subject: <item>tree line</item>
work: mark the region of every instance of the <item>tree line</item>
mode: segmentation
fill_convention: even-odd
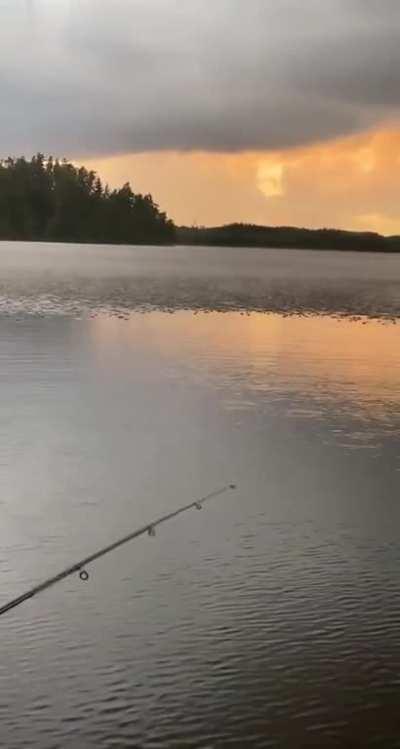
[[[210,228],[204,227],[178,227],[177,232],[177,241],[182,244],[248,247],[314,249],[326,250],[400,252],[400,236],[386,237],[374,232],[358,232],[330,229],[319,229],[315,230],[292,227],[273,227],[239,223]]]
[[[40,240],[105,243],[170,243],[175,241],[175,226],[153,200],[151,195],[134,194],[128,182],[118,189],[111,189],[102,183],[96,172],[82,167],[77,167],[65,159],[60,160],[38,153],[29,160],[23,158],[10,158],[0,161],[0,239],[33,241]]]
[[[0,240],[51,241],[133,244],[152,244],[221,245],[243,247],[262,247],[347,250],[362,251],[400,252],[400,236],[385,237],[373,232],[355,232],[330,229],[313,230],[293,227],[275,227],[238,223],[215,227],[176,227],[148,194],[133,193],[129,182],[117,189],[111,189],[103,183],[95,171],[76,166],[65,159],[61,160],[38,153],[29,160],[23,157],[0,160]]]

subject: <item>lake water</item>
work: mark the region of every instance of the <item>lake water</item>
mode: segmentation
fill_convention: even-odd
[[[0,618],[0,745],[10,749],[142,747],[146,749],[244,747],[399,747],[400,627],[400,345],[400,257],[350,253],[196,248],[137,248],[4,244],[0,244],[0,514],[0,603],[140,525],[228,483],[237,482],[238,489],[209,503],[202,513],[187,513],[159,529],[155,539],[142,538],[90,566],[88,583],[73,577]]]

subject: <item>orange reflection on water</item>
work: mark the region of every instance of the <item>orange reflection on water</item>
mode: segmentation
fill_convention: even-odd
[[[400,361],[399,334],[397,325],[363,320],[356,321],[342,320],[326,317],[303,317],[256,313],[245,315],[235,312],[221,314],[180,312],[172,314],[156,312],[148,314],[134,314],[126,320],[103,316],[93,319],[90,324],[91,335],[105,367],[111,367],[111,360],[107,353],[111,347],[135,347],[140,357],[150,351],[163,357],[163,361],[195,369],[197,375],[223,382],[227,388],[234,383],[259,392],[280,388],[288,392],[316,395],[349,399],[358,407],[381,413],[400,405]]]

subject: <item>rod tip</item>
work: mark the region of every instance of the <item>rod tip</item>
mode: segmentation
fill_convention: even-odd
[[[235,490],[237,487],[237,485],[233,483],[229,485],[229,488],[233,490]]]

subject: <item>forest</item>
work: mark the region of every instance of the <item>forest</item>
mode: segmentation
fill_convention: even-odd
[[[134,194],[129,183],[116,190],[102,184],[100,177],[95,172],[84,167],[77,167],[65,159],[60,161],[39,153],[27,160],[23,157],[0,160],[0,239],[7,240],[85,242],[102,243],[151,244],[175,242],[175,226],[159,208],[150,195]]]
[[[165,244],[204,245],[271,248],[287,248],[354,251],[400,252],[400,236],[386,237],[373,232],[356,232],[333,229],[311,229],[291,227],[276,227],[237,223],[216,227],[177,227],[157,205],[150,194],[134,193],[128,182],[116,190],[104,185],[95,171],[76,166],[65,159],[60,160],[38,153],[29,160],[23,157],[0,160],[0,240],[80,242],[122,244]]]

